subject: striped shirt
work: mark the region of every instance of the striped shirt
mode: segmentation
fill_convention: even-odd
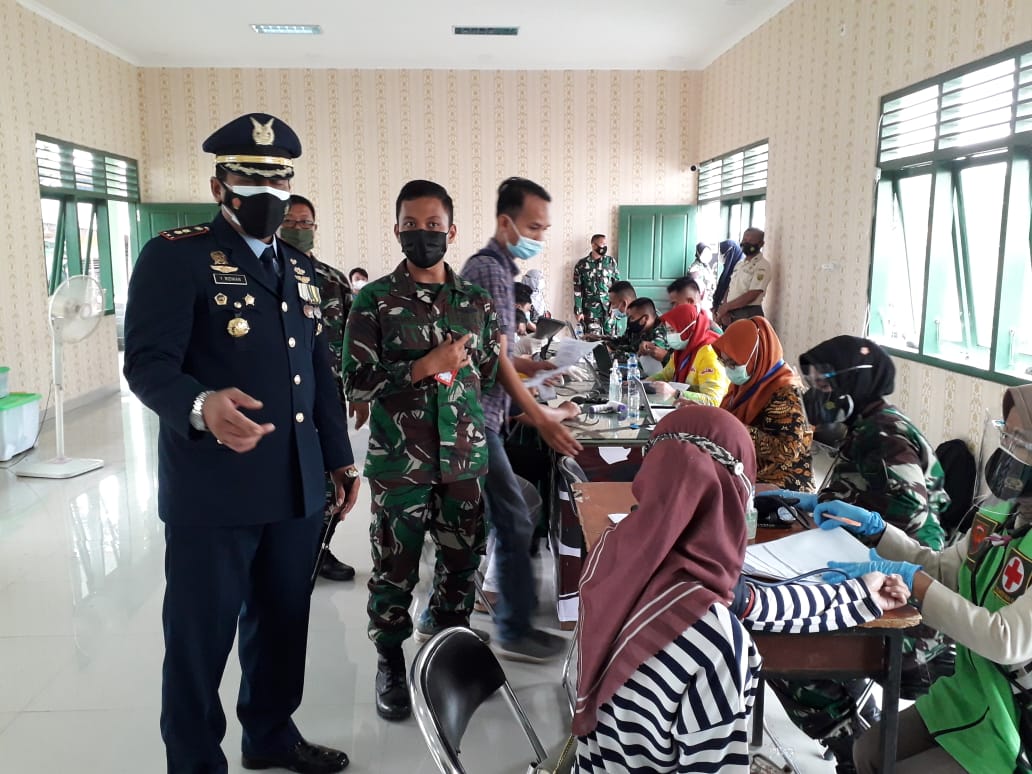
[[[847,628],[877,618],[881,612],[860,579],[837,584],[791,584],[775,587],[753,586],[755,602],[743,622],[738,620],[724,605],[714,604],[706,614],[668,646],[641,665],[613,697],[598,708],[596,729],[589,735],[578,739],[577,772],[619,774],[634,772],[747,772],[749,768],[748,733],[757,675],[762,661],[746,629],[765,632],[810,633]]]

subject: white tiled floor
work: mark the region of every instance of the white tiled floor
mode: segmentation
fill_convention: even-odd
[[[165,769],[159,727],[163,531],[155,513],[155,419],[132,397],[123,393],[68,415],[67,444],[69,454],[105,458],[105,468],[67,482],[18,479],[10,469],[0,470],[0,770],[6,774],[100,774],[161,772]],[[358,568],[357,582],[341,584],[319,581],[313,598],[305,700],[295,719],[308,739],[347,750],[353,759],[350,771],[417,774],[435,772],[414,720],[392,725],[376,717],[373,701],[375,654],[365,635],[365,582],[368,577],[368,487],[357,508],[333,539],[334,554]],[[559,679],[560,665],[532,666],[503,662],[505,670],[546,745],[562,739],[566,720]],[[484,707],[467,734],[464,752],[470,772],[512,771],[524,750],[520,735],[511,733],[506,707],[500,701]],[[796,764],[803,772],[831,772],[833,767],[819,759],[816,745],[794,730],[772,698],[768,698],[768,718],[775,733],[793,750]],[[224,746],[232,772],[239,772],[240,730],[232,714],[240,667],[231,657],[221,691],[230,721]],[[550,558],[537,559],[543,601],[549,597]],[[542,603],[537,624],[555,630],[554,610]],[[39,453],[50,457],[55,443],[49,427],[40,437]],[[356,451],[364,454],[367,435],[364,430],[353,435]],[[405,647],[410,658],[416,650],[411,642]],[[485,617],[475,624],[492,629]]]

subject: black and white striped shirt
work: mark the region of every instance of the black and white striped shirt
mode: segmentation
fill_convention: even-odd
[[[762,661],[746,629],[765,632],[810,633],[847,628],[877,618],[881,612],[860,580],[850,580],[840,584],[790,584],[773,588],[754,586],[754,604],[742,623],[724,605],[716,604],[679,638],[640,666],[610,700],[599,706],[597,728],[589,735],[578,739],[577,770],[583,774],[598,772],[613,774],[652,772],[748,772],[748,726],[754,698],[755,678]]]

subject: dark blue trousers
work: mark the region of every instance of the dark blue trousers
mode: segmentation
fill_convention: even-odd
[[[274,754],[293,747],[301,736],[290,718],[302,701],[310,601],[310,573],[314,563],[323,522],[321,516],[240,527],[166,525],[166,587],[163,610],[165,653],[163,669],[161,725],[169,774],[224,774],[228,764],[220,746],[227,726],[218,691],[235,635],[239,626],[239,653],[242,675],[236,712],[243,728],[243,751],[250,755]]]

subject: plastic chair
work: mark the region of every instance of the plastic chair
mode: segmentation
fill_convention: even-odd
[[[466,774],[459,757],[461,741],[471,719],[480,706],[500,690],[534,750],[534,758],[526,763],[535,766],[548,756],[525,712],[519,703],[494,653],[469,629],[454,626],[439,633],[422,647],[412,664],[409,686],[414,714],[432,757],[442,774]]]

